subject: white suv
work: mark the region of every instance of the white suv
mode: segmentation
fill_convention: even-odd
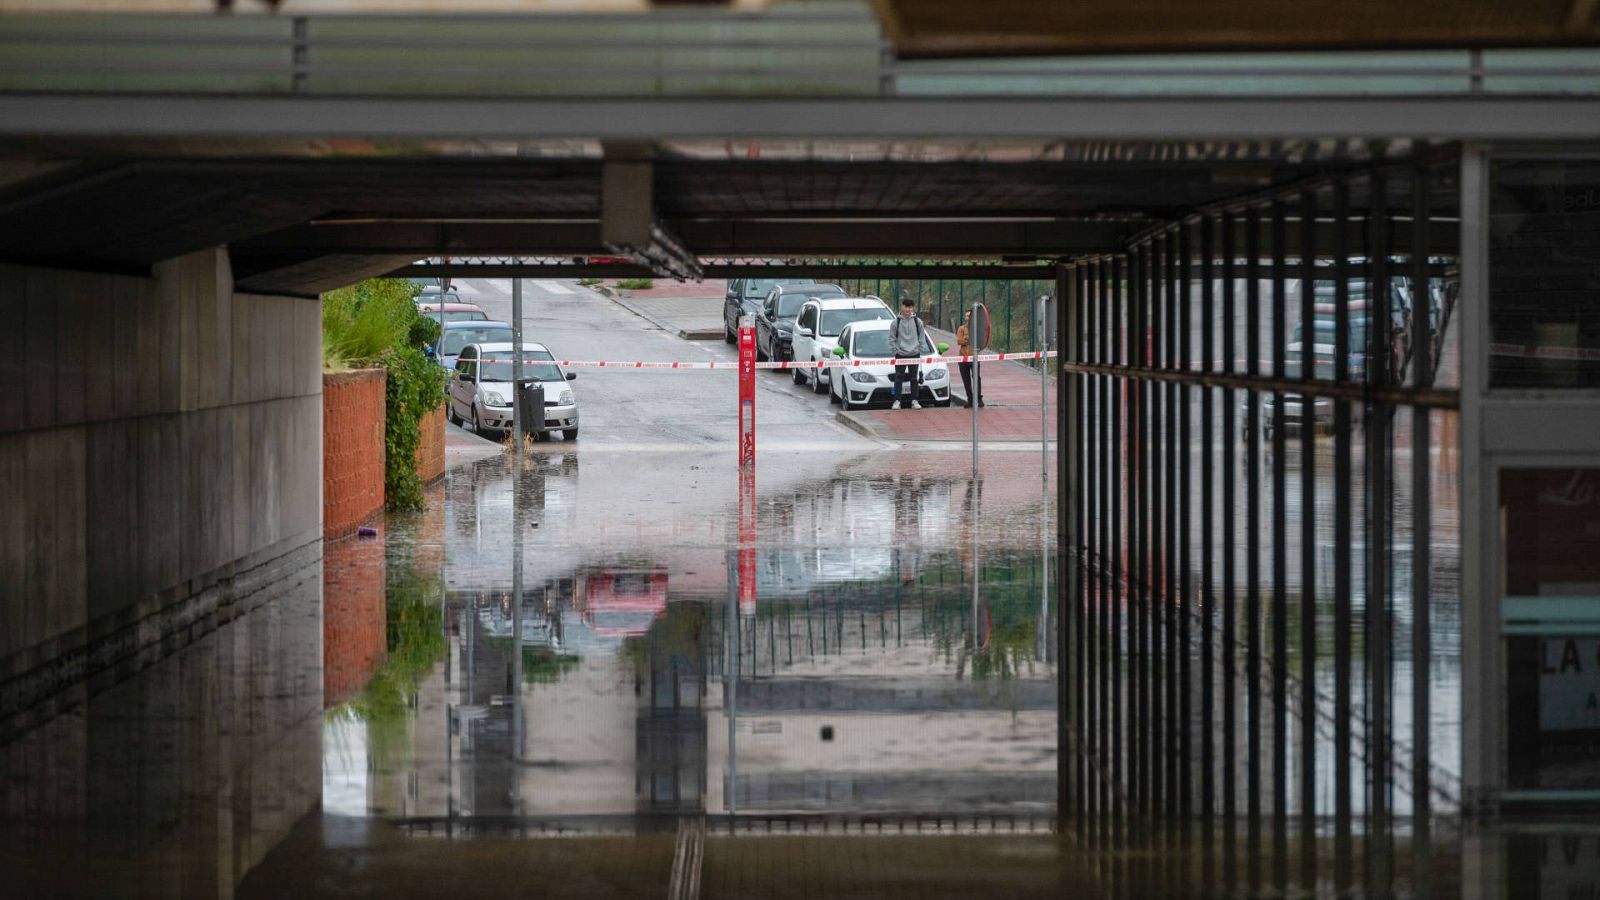
[[[801,362],[812,362],[833,358],[834,348],[838,346],[838,337],[844,327],[854,322],[893,319],[893,314],[882,300],[876,297],[856,298],[816,298],[805,303],[796,320],[792,345],[792,359]],[[827,371],[814,368],[794,369],[793,377],[796,384],[810,383],[814,393],[821,394],[828,390]]]

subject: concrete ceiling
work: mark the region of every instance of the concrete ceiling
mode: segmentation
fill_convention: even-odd
[[[902,58],[930,57],[1199,51],[1206,50],[1361,49],[1451,46],[1532,46],[1600,43],[1600,10],[1592,0],[1414,0],[1388,3],[1345,0],[1207,0],[994,0],[978,4],[965,0],[874,0],[887,36]]]
[[[566,158],[437,158],[115,159],[12,170],[36,173],[0,186],[0,261],[84,268],[138,271],[160,260],[210,246],[229,245],[236,277],[245,289],[311,294],[428,257],[526,256],[584,258],[612,255],[601,235],[602,160],[585,151]],[[1039,259],[1114,251],[1139,228],[1227,198],[1249,194],[1339,165],[1334,157],[1257,144],[1248,149],[1219,144],[1178,153],[1138,144],[1098,147],[1040,144],[1003,162],[934,146],[852,156],[826,150],[764,158],[698,148],[644,148],[654,167],[653,208],[665,230],[701,258],[820,258]]]

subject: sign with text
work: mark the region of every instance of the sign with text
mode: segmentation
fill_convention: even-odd
[[[1546,731],[1600,730],[1600,637],[1542,637],[1540,641],[1539,715],[1540,729]]]

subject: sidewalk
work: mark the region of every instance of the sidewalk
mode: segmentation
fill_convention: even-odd
[[[723,338],[722,305],[726,296],[722,293],[708,295],[709,291],[720,290],[720,284],[705,283],[682,285],[672,283],[674,290],[631,291],[627,297],[609,285],[596,288],[621,306],[666,331],[688,340],[714,340]],[[695,293],[691,294],[682,289],[692,288]]]
[[[993,361],[980,364],[986,406],[978,410],[979,441],[1011,442],[1038,442],[1040,438],[1040,378],[1037,370],[1017,362]],[[966,399],[956,364],[951,363],[950,370],[954,401],[952,408],[878,409],[836,413],[839,422],[867,436],[894,441],[970,441],[972,426],[972,411],[962,407]],[[1052,378],[1046,395],[1048,406],[1047,428],[1052,439],[1056,433],[1056,385]],[[943,342],[951,344],[950,354],[958,353],[952,333],[930,328],[930,336],[935,343]]]
[[[445,467],[447,471],[476,462],[483,459],[499,456],[505,453],[504,446],[500,443],[486,439],[460,427],[446,422],[445,427]]]

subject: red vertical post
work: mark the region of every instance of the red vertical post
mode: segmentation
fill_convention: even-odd
[[[738,602],[741,615],[753,615],[756,608],[756,511],[755,466],[756,450],[755,417],[756,357],[754,327],[750,317],[742,317],[739,326],[739,377],[738,400],[739,422],[739,513]]]

